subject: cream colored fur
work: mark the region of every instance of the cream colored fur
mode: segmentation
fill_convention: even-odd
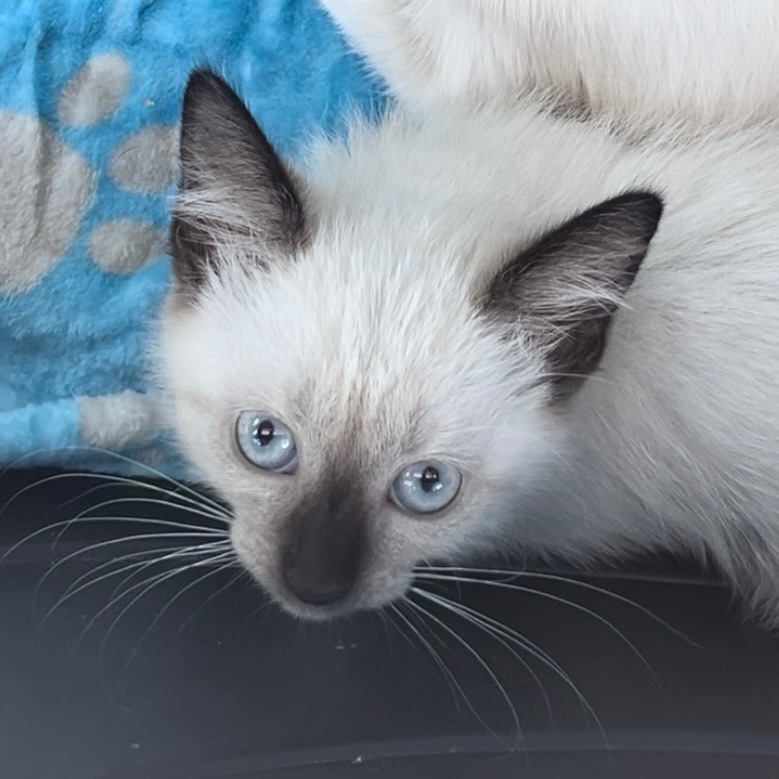
[[[726,126],[735,129],[759,123],[776,123],[779,96],[779,5],[772,0],[648,0],[320,0],[356,47],[387,82],[391,93],[405,104],[427,112],[433,107],[472,106],[485,102],[504,102],[533,91],[548,93],[564,106],[584,114],[612,117],[639,133],[671,122],[695,130]]]
[[[266,245],[261,224],[247,232],[246,214],[235,215],[236,232],[229,237],[234,200],[211,180],[209,192],[180,201],[188,220],[222,224],[214,238],[220,272],[210,275],[195,304],[183,303],[177,293],[169,301],[160,348],[173,422],[187,456],[234,506],[233,539],[240,558],[281,604],[303,616],[321,613],[290,600],[280,580],[278,555],[284,520],[304,496],[319,489],[328,465],[346,450],[362,464],[373,553],[349,608],[378,606],[402,594],[418,561],[435,558],[455,560],[488,548],[568,555],[581,560],[639,548],[683,548],[714,559],[769,620],[779,621],[779,139],[774,127],[776,81],[757,67],[758,50],[776,16],[766,3],[751,3],[745,12],[755,36],[721,2],[705,29],[713,40],[750,42],[741,58],[710,57],[677,42],[687,8],[693,30],[705,4],[676,4],[676,34],[660,26],[660,12],[641,37],[610,3],[583,3],[554,19],[544,3],[458,2],[432,18],[433,2],[329,1],[325,3],[413,111],[399,110],[377,129],[355,122],[348,143],[318,141],[297,175],[310,239],[289,258]],[[475,299],[507,259],[551,228],[606,198],[637,188],[661,193],[666,208],[646,259],[613,322],[602,365],[565,406],[550,404],[541,352],[520,332],[512,341],[479,314]],[[439,519],[410,518],[385,500],[389,483],[404,464],[429,457],[445,458],[465,473],[461,498]],[[295,430],[303,456],[294,477],[258,473],[239,457],[232,437],[237,412],[257,408],[277,415]],[[499,99],[515,84],[542,84],[579,97],[575,84],[586,84],[586,100],[600,120],[563,119],[533,97],[510,103]],[[458,50],[457,67],[443,54],[419,64],[408,41]],[[459,101],[457,110],[418,110],[446,82]],[[578,53],[563,45],[580,29],[598,32]],[[562,286],[560,305],[574,305],[582,290]],[[555,44],[552,52],[528,31],[547,30]],[[665,90],[666,67],[688,79]],[[526,43],[534,53],[516,70],[514,57]],[[502,13],[501,37],[485,37]],[[566,55],[577,63],[576,78],[567,78]],[[429,29],[408,24],[416,18],[437,20]],[[644,65],[622,72],[632,52]],[[455,44],[470,30],[470,49]],[[764,61],[775,68],[774,47]],[[721,89],[703,97],[707,83]]]

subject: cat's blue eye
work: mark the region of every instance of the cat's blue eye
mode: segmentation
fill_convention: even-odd
[[[243,455],[252,464],[264,470],[288,473],[292,472],[297,462],[297,448],[294,436],[288,426],[272,415],[255,411],[243,411],[238,418],[236,428],[236,441]]]
[[[451,465],[434,460],[416,462],[405,468],[397,476],[390,490],[390,497],[395,503],[409,511],[418,514],[431,514],[442,510],[456,498],[462,482],[462,477],[459,471]]]

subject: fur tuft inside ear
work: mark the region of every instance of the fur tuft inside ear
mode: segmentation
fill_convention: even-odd
[[[303,212],[290,176],[269,142],[247,109],[235,93],[222,79],[210,72],[199,70],[191,75],[184,96],[180,148],[181,185],[174,209],[171,239],[174,271],[177,281],[188,292],[194,291],[211,272],[219,272],[221,249],[238,246],[243,252],[232,252],[230,256],[243,255],[255,262],[272,254],[290,253],[301,239],[303,231]]]
[[[492,281],[484,303],[486,313],[512,330],[525,332],[543,351],[557,396],[569,394],[599,363],[612,317],[632,283],[645,256],[662,214],[663,205],[659,196],[646,192],[633,192],[616,197],[593,207],[548,233],[529,249],[514,257]]]

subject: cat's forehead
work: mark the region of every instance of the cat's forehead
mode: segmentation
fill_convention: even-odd
[[[450,375],[458,370],[446,348],[405,336],[397,322],[393,328],[384,323],[367,333],[364,328],[372,326],[371,316],[361,319],[353,304],[348,312],[334,308],[316,318],[311,310],[295,315],[296,306],[284,306],[281,295],[276,300],[278,308],[268,306],[265,311],[274,321],[253,328],[248,325],[249,318],[238,316],[231,327],[222,329],[222,337],[213,342],[222,365],[223,387],[231,405],[267,409],[280,415],[299,429],[305,428],[323,450],[337,440],[339,449],[376,448],[377,442],[396,441],[401,448],[411,449],[421,444],[419,431],[432,429],[437,413],[443,414],[454,394]]]
[[[366,223],[316,230],[309,245],[296,256],[262,268],[238,261],[226,264],[225,271],[199,303],[194,322],[181,328],[183,348],[191,352],[185,376],[204,401],[238,410],[252,407],[269,411],[321,438],[321,444],[337,439],[397,441],[404,449],[431,448],[457,436],[457,426],[481,423],[505,399],[504,368],[517,363],[478,312],[473,286],[459,261],[465,247],[390,228],[382,230],[379,218],[372,233]]]
[[[314,421],[340,435],[397,437],[401,431],[429,429],[438,417],[453,413],[467,392],[480,382],[495,383],[496,369],[494,349],[461,292],[454,288],[444,295],[442,284],[416,285],[417,275],[384,276],[382,285],[367,272],[342,275],[313,256],[277,272],[233,281],[204,300],[193,322],[180,328],[188,344],[197,344],[188,373],[194,384],[196,372],[203,378],[201,394],[234,407],[269,406],[268,410],[293,416],[300,424]]]
[[[404,247],[377,239],[360,245],[346,239],[317,241],[298,257],[267,270],[238,274],[213,291],[203,308],[205,317],[222,333],[223,339],[231,345],[227,352],[241,352],[239,363],[270,362],[274,372],[295,371],[300,382],[310,375],[339,374],[350,392],[355,385],[362,385],[361,394],[405,378],[414,371],[430,372],[451,363],[481,332],[467,281],[422,247]]]
[[[425,445],[429,434],[434,433],[436,414],[425,391],[424,383],[411,381],[383,383],[375,377],[344,372],[334,367],[326,376],[309,376],[307,380],[291,387],[285,406],[295,417],[296,422],[309,428],[309,436],[317,440],[321,449],[325,450],[335,443],[338,450],[369,451],[374,452],[381,447],[390,451],[415,450]]]

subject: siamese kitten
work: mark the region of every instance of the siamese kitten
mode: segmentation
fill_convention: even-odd
[[[677,128],[626,141],[610,124],[567,120],[535,99],[424,113],[398,110],[377,128],[355,120],[346,142],[317,140],[298,171],[281,161],[240,100],[221,79],[197,71],[186,89],[181,138],[182,179],[172,234],[175,281],[164,316],[159,352],[173,423],[185,455],[233,506],[233,547],[247,568],[284,609],[304,618],[322,618],[385,604],[403,595],[420,560],[456,561],[489,549],[588,557],[657,546],[689,549],[714,559],[765,617],[779,619],[779,136],[759,127],[682,136]]]

